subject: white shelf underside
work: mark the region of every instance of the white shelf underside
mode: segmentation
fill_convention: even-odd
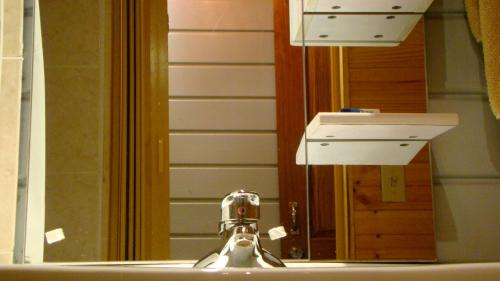
[[[458,116],[454,114],[393,114],[371,113],[319,113],[307,127],[307,164],[314,165],[405,165],[409,163],[428,141],[440,135],[458,125]],[[303,138],[297,151],[296,160],[297,164],[306,164],[305,158],[306,142]]]
[[[408,35],[434,0],[304,0],[303,5],[302,0],[290,0],[290,44],[294,46],[301,46],[304,36],[305,46],[396,46],[406,39]],[[301,36],[303,28],[305,35]],[[302,19],[305,23],[302,28]]]

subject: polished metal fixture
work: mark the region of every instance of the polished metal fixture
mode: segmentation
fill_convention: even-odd
[[[221,238],[222,249],[213,252],[198,261],[193,268],[216,268],[247,267],[262,268],[285,267],[281,260],[274,256],[269,252],[261,247],[257,223],[260,216],[260,200],[257,193],[243,190],[239,190],[230,193],[224,197],[221,206],[221,220],[219,224],[219,234]]]

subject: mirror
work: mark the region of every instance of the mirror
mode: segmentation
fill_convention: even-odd
[[[170,20],[169,46],[170,114],[170,129],[170,200],[170,234],[170,259],[198,259],[220,243],[217,237],[220,201],[227,192],[245,187],[256,190],[261,196],[262,219],[260,223],[264,247],[279,254],[279,241],[271,242],[266,233],[269,228],[279,225],[274,84],[273,14],[271,0],[250,4],[251,10],[242,9],[246,1],[216,1],[207,7],[199,7],[196,1],[168,1]],[[30,193],[38,188],[46,192],[28,201],[40,207],[28,211],[26,233],[34,233],[30,227],[35,223],[44,226],[33,236],[39,243],[25,245],[27,255],[19,254],[28,263],[52,262],[101,261],[108,259],[108,245],[114,221],[110,219],[110,187],[112,180],[110,166],[114,145],[111,131],[116,124],[112,118],[117,106],[112,99],[113,29],[112,25],[118,1],[107,0],[66,2],[39,0],[35,15],[35,52],[43,53],[43,61],[33,73],[36,79],[44,80],[45,98],[37,101],[32,100],[31,107],[45,109],[45,129],[37,140],[45,142],[45,156],[29,173],[45,167],[45,174],[39,187],[29,187]],[[195,15],[202,13],[208,14],[203,20]],[[34,164],[32,152],[26,157]],[[45,214],[35,220],[31,218],[37,214]],[[240,14],[234,15],[226,11],[233,10]],[[37,253],[27,256],[31,249]]]
[[[305,257],[293,243],[285,244],[270,240],[265,233],[269,228],[281,224],[278,161],[276,109],[285,105],[276,103],[275,56],[273,1],[224,1],[168,0],[170,23],[169,42],[170,212],[170,259],[198,259],[218,244],[217,231],[220,199],[228,192],[243,187],[254,189],[263,197],[261,226],[264,246],[280,257]],[[113,101],[111,97],[113,21],[116,0],[79,1],[33,1],[25,0],[25,8],[38,7],[33,14],[25,13],[26,20],[34,18],[34,24],[25,24],[28,41],[31,26],[34,32],[33,48],[30,52],[31,43],[26,44],[26,58],[33,54],[33,76],[31,84],[31,103],[22,114],[32,123],[23,132],[23,140],[32,139],[25,147],[22,165],[29,166],[28,194],[20,189],[21,201],[28,201],[27,214],[19,216],[18,243],[18,261],[34,263],[54,261],[66,262],[107,260],[111,221],[109,214],[110,190],[111,134]],[[463,189],[452,198],[445,193],[459,185],[473,186],[485,179],[498,178],[500,165],[496,148],[500,139],[498,125],[488,111],[483,95],[485,88],[479,49],[467,34],[464,7],[451,1],[437,1],[427,15],[426,36],[429,101],[430,112],[459,112],[466,122],[460,129],[434,143],[432,160],[433,172],[436,179],[437,255],[453,260],[451,253],[462,245],[455,235],[465,233],[461,225],[476,226],[471,222],[458,218],[446,225],[447,218],[457,212],[456,202],[465,196],[482,203],[480,198]],[[311,239],[307,242],[318,256],[334,253],[336,245],[331,243],[336,231],[342,232],[331,218],[323,216],[321,212],[335,210],[335,217],[348,207],[333,202],[333,192],[320,189],[318,183],[333,184],[333,177],[315,178],[314,175],[337,175],[349,172],[360,177],[373,171],[365,169],[324,171],[313,167],[306,177],[307,168],[301,167],[293,172],[309,179],[309,199],[313,202],[310,217],[305,216],[305,206],[300,204],[299,220],[313,223]],[[416,256],[423,253],[425,259],[432,259],[434,235],[422,232],[419,237],[428,248],[411,248],[413,241],[398,235]],[[396,250],[362,233],[354,241],[388,248],[377,256],[388,260]],[[373,248],[359,248],[353,259],[376,258]],[[408,93],[395,103],[387,103],[390,109],[395,110],[411,97],[413,85],[408,84]],[[379,195],[373,186],[360,184],[367,193],[362,198]],[[482,137],[465,145],[459,143],[463,134]],[[373,90],[364,88],[372,76],[358,76],[364,93]],[[406,59],[419,65],[422,74],[425,69],[422,57]],[[490,187],[499,185],[495,181],[485,187],[493,199],[499,195]],[[288,217],[292,204],[281,205],[282,216]],[[306,123],[300,114],[301,122],[293,128],[303,132]],[[430,166],[416,164],[413,168],[419,173]],[[44,144],[37,157],[32,144]],[[364,65],[368,69],[381,62],[369,61]],[[309,49],[308,57],[322,60],[314,55],[315,49]],[[485,128],[477,127],[478,120],[484,120]],[[473,211],[487,219],[489,214]],[[313,69],[313,61],[308,61],[309,70]],[[363,56],[363,49],[357,49],[359,57]],[[406,79],[404,71],[395,73]],[[458,43],[458,37],[470,38]],[[315,106],[309,96],[309,108]],[[463,178],[480,178],[471,182]],[[487,144],[488,150],[481,149],[482,144]],[[290,174],[291,181],[300,178]],[[297,146],[293,146],[293,161]],[[330,246],[325,248],[326,236]],[[433,217],[431,211],[423,215]],[[355,70],[350,75],[363,73]],[[457,45],[464,48],[450,48]]]

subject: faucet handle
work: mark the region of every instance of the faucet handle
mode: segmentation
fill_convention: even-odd
[[[221,222],[230,221],[257,221],[260,217],[260,199],[257,193],[255,192],[243,190],[239,190],[230,193],[224,197],[221,206]]]

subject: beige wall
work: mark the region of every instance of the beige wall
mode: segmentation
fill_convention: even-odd
[[[463,1],[455,0],[436,0],[426,18],[427,61],[429,98],[429,111],[434,112],[457,112],[460,117],[460,125],[449,133],[435,140],[432,145],[433,157],[433,172],[435,180],[434,192],[435,206],[437,250],[438,259],[445,262],[482,261],[500,261],[500,122],[493,117],[488,104],[483,66],[481,45],[475,42],[469,30],[464,11]]]
[[[105,163],[107,159],[109,111],[109,39],[110,1],[94,0],[40,0],[41,22],[45,65],[46,91],[46,232],[60,227],[65,231],[66,239],[50,245],[45,244],[44,261],[93,261],[106,259],[107,193],[108,176]]]
[[[219,245],[217,224],[220,219],[220,201],[226,193],[245,187],[259,192],[263,200],[260,227],[261,233],[267,233],[268,229],[279,224],[276,134],[274,66],[273,0],[168,0],[170,22],[169,45],[169,109],[170,131],[171,259],[199,259]],[[279,241],[271,241],[264,236],[263,245],[275,254],[280,255]]]
[[[0,51],[1,57],[0,66],[1,70],[0,85],[0,195],[0,263],[12,263],[13,255],[17,186],[18,172],[18,156],[20,121],[21,88],[22,74],[22,39],[23,1],[7,1],[1,0],[0,5]]]

